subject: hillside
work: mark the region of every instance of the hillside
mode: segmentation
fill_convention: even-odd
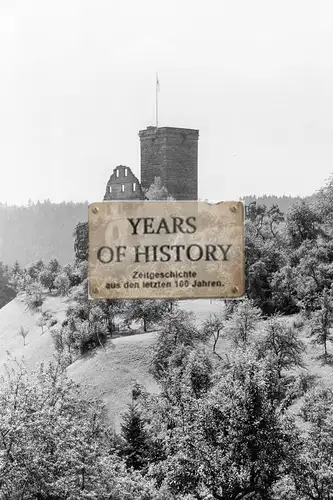
[[[288,196],[284,195],[285,196],[265,195],[259,196],[253,195],[249,195],[241,198],[242,201],[247,205],[255,201],[257,204],[264,205],[269,209],[275,204],[279,207],[282,213],[287,213],[294,204],[299,203],[303,200],[310,203],[314,201],[316,197],[316,194],[314,194],[305,198]]]
[[[87,202],[77,203],[65,202],[57,204],[45,201],[27,206],[8,206],[0,203],[0,260],[10,266],[17,260],[23,266],[39,259],[47,261],[55,257],[64,265],[73,260],[73,233],[76,223],[87,221]],[[258,197],[250,195],[241,199],[247,204],[255,200],[260,204],[265,204],[268,208],[277,203],[282,212],[286,213],[293,204],[300,201],[300,197],[285,196],[281,197],[271,195]]]
[[[103,400],[107,407],[110,419],[119,431],[120,418],[127,405],[131,400],[131,390],[135,382],[142,384],[150,393],[158,392],[158,387],[152,376],[148,372],[148,368],[150,353],[150,347],[153,345],[156,333],[150,332],[143,334],[136,334],[129,336],[116,338],[108,342],[105,349],[101,348],[77,360],[68,367],[68,376],[81,385],[83,397],[88,399],[96,397]]]
[[[41,329],[37,324],[40,314],[32,314],[27,308],[24,302],[24,294],[21,293],[13,300],[0,310],[0,374],[4,371],[6,362],[11,358],[24,359],[28,367],[32,368],[38,363],[43,361],[47,362],[53,360],[53,347],[50,332],[45,332],[42,336]],[[58,321],[62,321],[65,317],[66,301],[60,298],[47,296],[43,308],[51,310]],[[26,340],[26,344],[24,347],[23,338],[19,333],[21,326],[29,331]]]
[[[78,359],[68,367],[68,376],[80,384],[83,396],[88,399],[96,397],[102,399],[107,406],[110,419],[119,430],[121,416],[131,398],[131,388],[135,382],[142,384],[150,392],[158,392],[158,386],[148,371],[150,355],[150,349],[156,337],[156,332],[143,333],[139,330],[134,330],[132,335],[119,336],[110,340],[104,348],[97,349]],[[50,330],[41,335],[41,329],[37,324],[40,315],[29,312],[24,302],[24,293],[20,295],[0,310],[0,373],[4,373],[6,364],[10,358],[23,359],[31,369],[42,361],[48,362],[53,360],[53,347]],[[305,367],[296,371],[308,370],[314,381],[330,385],[333,379],[333,364],[323,365],[320,348],[312,345],[306,330],[303,329],[300,334],[301,339],[305,342],[307,349],[305,356]],[[181,306],[184,310],[194,311],[198,325],[212,312],[218,311],[222,306],[221,301],[198,300],[182,301]],[[58,297],[47,296],[43,307],[50,310],[59,321],[64,320],[67,304],[66,300]],[[223,356],[229,352],[230,345],[222,338],[217,345],[217,352]],[[21,326],[29,330],[25,346],[19,332]],[[288,321],[292,321],[294,317],[290,317]]]
[[[73,380],[81,385],[83,395],[88,398],[95,397],[100,398],[106,403],[110,419],[118,428],[121,415],[130,399],[131,389],[134,382],[138,382],[152,392],[158,391],[158,387],[152,376],[148,372],[150,348],[154,341],[157,332],[140,333],[114,338],[103,348],[97,349],[78,359],[68,367],[68,374]],[[24,359],[29,368],[33,368],[39,363],[53,360],[53,345],[50,330],[41,335],[41,329],[37,324],[40,314],[33,314],[27,310],[24,300],[24,293],[20,295],[0,310],[0,373],[4,373],[6,364],[10,358]],[[182,306],[186,311],[195,310],[198,322],[202,321],[211,311],[215,311],[221,307],[221,303],[207,300],[183,301]],[[67,304],[65,299],[47,295],[43,308],[50,310],[60,323],[64,318]],[[29,330],[25,346],[19,332],[21,326]]]
[[[10,266],[17,260],[23,266],[41,258],[44,262],[56,257],[63,266],[71,261],[74,255],[73,246],[73,234],[76,224],[87,219],[88,202],[76,203],[64,203],[57,204],[47,201],[22,207],[16,206],[0,205],[0,260]]]
[[[5,481],[10,470],[8,498],[14,498],[31,478],[31,463],[38,464],[29,500],[48,484],[44,499],[63,497],[64,477],[69,477],[77,491],[90,480],[94,498],[108,498],[116,485],[104,481],[120,477],[120,493],[128,483],[132,489],[125,497],[139,500],[213,498],[225,497],[235,500],[242,497],[306,500],[317,498],[317,483],[328,498],[333,488],[332,448],[333,362],[333,241],[332,224],[333,179],[319,192],[315,203],[294,207],[286,222],[279,212],[254,206],[247,220],[245,242],[247,299],[228,305],[218,300],[180,301],[182,311],[193,311],[198,324],[214,311],[231,313],[229,317],[211,317],[198,337],[191,318],[181,313],[170,317],[165,302],[88,302],[87,225],[84,221],[75,230],[75,265],[60,267],[56,261],[38,262],[24,269],[17,265],[11,270],[2,264],[3,283],[25,292],[7,304],[0,313],[0,373],[5,371],[6,361],[24,358],[29,369],[53,359],[55,353],[79,357],[66,368],[70,380],[64,380],[59,370],[40,368],[38,380],[29,372],[17,374],[19,378],[1,381],[2,421],[6,431],[0,449]],[[142,384],[149,393],[129,407],[135,383]],[[153,491],[137,496],[137,483],[130,485],[133,467],[137,482]],[[42,332],[42,318],[56,330]],[[32,314],[26,307],[27,301],[31,307],[41,307],[43,312]],[[26,456],[25,475],[22,481],[21,456]],[[74,397],[71,381],[75,382],[81,398]],[[108,413],[107,417],[94,399],[102,401]],[[268,198],[255,198],[260,202],[269,207]],[[117,433],[104,432],[110,423]],[[165,330],[165,337],[159,338],[159,326]],[[115,465],[121,457],[123,472]],[[144,333],[142,322],[152,329]],[[157,482],[143,485],[147,478]],[[301,486],[306,494],[298,495]],[[91,472],[85,466],[93,464]]]

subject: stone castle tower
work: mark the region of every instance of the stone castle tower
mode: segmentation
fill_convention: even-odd
[[[170,127],[146,127],[148,128],[139,132],[141,147],[141,184],[129,167],[120,165],[115,168],[106,186],[104,201],[119,200],[145,200],[144,190],[149,188],[154,181],[155,177],[160,177],[169,194],[176,200],[185,200],[196,201],[198,197],[198,142],[199,130]]]
[[[149,188],[154,181],[154,176],[159,176],[167,189],[169,194],[177,200],[198,200],[198,144],[199,130],[181,128],[167,127],[158,128],[154,127],[146,127],[148,128],[139,132],[141,147],[141,184],[144,189]]]

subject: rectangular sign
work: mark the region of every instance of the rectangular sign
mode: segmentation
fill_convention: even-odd
[[[244,208],[242,202],[222,202],[215,204],[187,201],[139,201],[123,202],[114,201],[90,204],[89,209],[89,287],[90,297],[96,299],[184,299],[207,298],[240,298],[244,293]]]

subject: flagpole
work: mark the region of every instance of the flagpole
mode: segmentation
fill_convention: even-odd
[[[156,128],[158,128],[158,96],[159,84],[158,75],[156,72]]]

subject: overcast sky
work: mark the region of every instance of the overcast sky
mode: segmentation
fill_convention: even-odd
[[[199,197],[214,200],[233,199],[249,193],[307,195],[319,188],[333,171],[333,3],[329,0],[166,0],[0,0],[0,202],[20,204],[49,198],[53,201],[101,201],[104,195],[106,182],[117,164],[127,164],[139,177],[140,167],[139,130],[155,123],[155,72],[159,74],[160,85],[159,104],[160,126],[173,126],[199,129]]]

